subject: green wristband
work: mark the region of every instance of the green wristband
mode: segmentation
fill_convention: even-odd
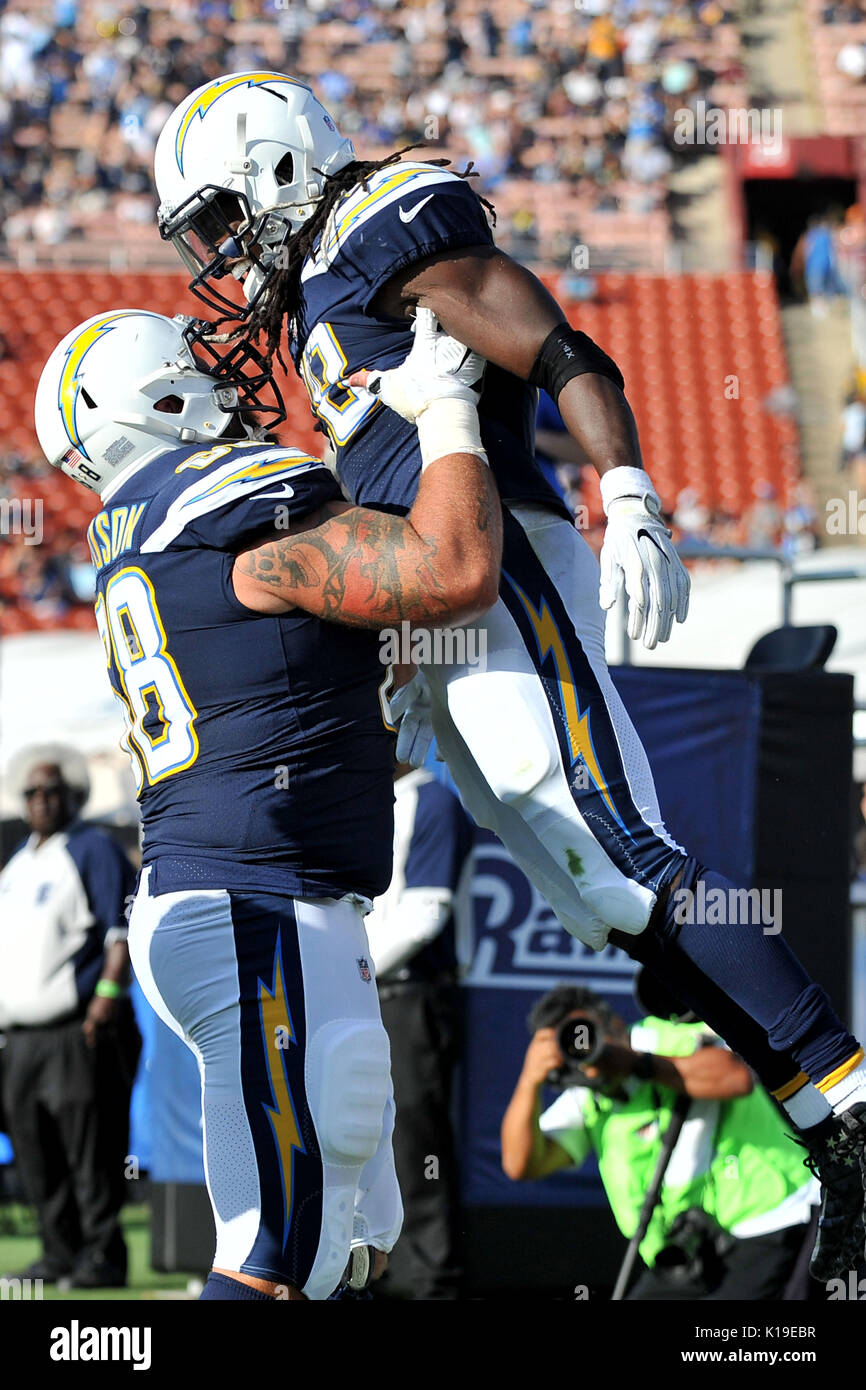
[[[95,990],[95,995],[102,998],[113,999],[118,999],[122,997],[124,993],[123,987],[116,982],[106,979],[100,979],[97,984]]]

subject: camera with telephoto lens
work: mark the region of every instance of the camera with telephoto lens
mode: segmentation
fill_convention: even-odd
[[[579,1016],[566,1018],[557,1028],[557,1044],[564,1057],[564,1065],[548,1074],[548,1083],[564,1088],[573,1085],[592,1086],[592,1082],[584,1073],[583,1068],[597,1064],[602,1058],[607,1046],[607,1036],[602,1019],[592,1014],[586,1013]]]
[[[599,1021],[590,1015],[566,1019],[560,1026],[557,1036],[558,1046],[565,1057],[584,1065],[592,1065],[600,1056],[605,1046],[605,1036]]]

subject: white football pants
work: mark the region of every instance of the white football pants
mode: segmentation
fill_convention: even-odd
[[[155,1013],[195,1052],[201,1075],[205,1174],[218,1234],[214,1266],[296,1286],[312,1299],[326,1299],[340,1281],[352,1244],[368,1244],[390,1251],[400,1231],[402,1211],[391,1146],[394,1117],[388,1037],[383,1027],[361,909],[353,900],[302,900],[268,894],[193,890],[150,897],[146,869],[130,917],[129,948],[136,975]]]
[[[432,720],[437,742],[466,807],[477,822],[497,834],[569,932],[594,949],[603,949],[612,928],[635,935],[646,927],[660,888],[676,874],[684,853],[663,826],[647,757],[608,672],[604,647],[604,614],[598,603],[599,569],[594,555],[578,531],[566,520],[533,504],[505,508],[505,539],[500,600],[477,624],[476,662],[424,665],[432,697]]]

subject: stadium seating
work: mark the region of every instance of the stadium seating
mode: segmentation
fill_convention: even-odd
[[[763,634],[755,643],[746,657],[744,668],[748,670],[822,670],[833,651],[838,635],[838,629],[832,624],[797,626],[787,625]]]
[[[626,380],[626,391],[638,421],[645,460],[667,509],[673,510],[679,490],[691,486],[705,506],[739,517],[751,504],[756,483],[771,483],[783,503],[791,498],[800,474],[797,428],[792,419],[767,412],[765,403],[770,393],[788,381],[774,281],[770,275],[733,272],[721,274],[599,276],[596,303],[569,304],[561,292],[573,323],[598,340],[618,361]]]

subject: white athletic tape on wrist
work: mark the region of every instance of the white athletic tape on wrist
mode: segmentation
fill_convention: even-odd
[[[617,466],[605,472],[600,479],[600,489],[603,508],[605,515],[609,515],[609,509],[612,503],[625,497],[638,498],[642,500],[648,495],[658,503],[658,497],[650,477],[643,469],[631,467]]]
[[[486,453],[481,442],[479,422],[475,405],[468,401],[446,398],[432,400],[418,417],[416,423],[422,460],[422,471],[433,462],[449,454],[460,453],[474,454],[488,462]]]

